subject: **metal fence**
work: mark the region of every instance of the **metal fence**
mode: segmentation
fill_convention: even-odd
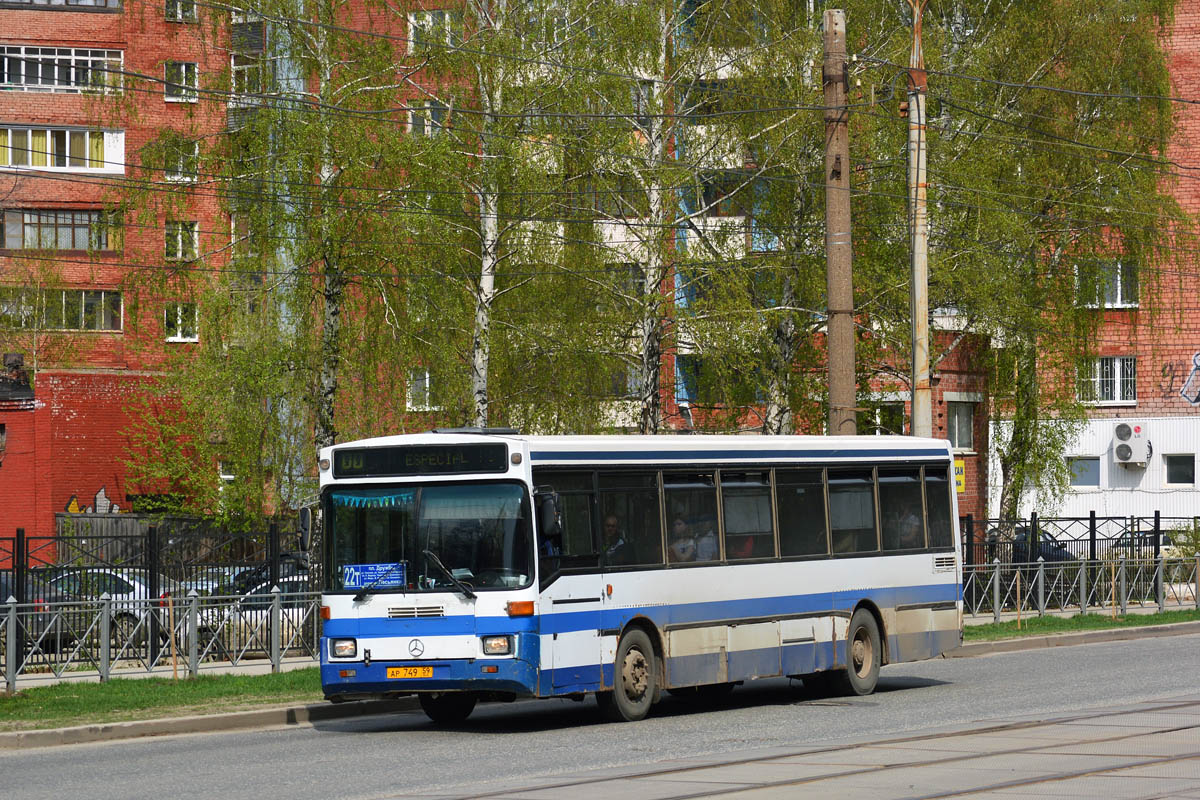
[[[278,672],[284,658],[317,660],[321,628],[319,592],[281,592],[277,588],[264,595],[201,596],[194,591],[184,598],[116,600],[106,595],[99,600],[41,603],[7,603],[0,606],[0,670],[7,693],[15,691],[20,681],[63,677],[106,680],[114,676],[137,674],[179,674],[194,676],[205,670],[258,663]]]
[[[260,567],[262,582],[277,582],[288,566],[307,567],[307,556],[297,548],[288,549],[289,538],[276,524],[263,531],[227,531],[203,520],[127,515],[86,515],[58,514],[58,533],[53,536],[27,536],[21,528],[9,535],[0,530],[0,575],[7,575],[15,597],[22,602],[36,599],[30,590],[32,585],[71,570],[102,569],[144,572],[154,597],[163,594],[162,579],[187,584],[220,570],[229,575]]]
[[[1150,516],[1101,517],[1093,513],[1087,517],[1041,517],[1036,513],[1021,519],[975,519],[970,514],[960,519],[964,565],[989,565],[997,560],[1006,563],[1034,562],[1040,557],[1049,562],[1054,561],[1155,558],[1161,555],[1175,556],[1172,549],[1183,535],[1194,537],[1200,529],[1200,516],[1182,517],[1164,517],[1157,513]]]
[[[989,565],[965,565],[963,576],[964,613],[969,617],[989,616],[998,622],[1003,615],[1022,614],[1028,616],[1065,611],[1080,613],[1128,613],[1130,608],[1146,608],[1161,611],[1200,608],[1200,558],[1115,558],[1061,562],[1004,563],[998,559]]]

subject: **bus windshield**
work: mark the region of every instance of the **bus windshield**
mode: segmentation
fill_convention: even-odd
[[[532,541],[528,496],[524,487],[516,483],[491,482],[465,485],[416,485],[383,487],[339,487],[328,493],[326,503],[328,568],[325,588],[330,591],[408,592],[459,591],[456,582],[474,590],[523,588],[532,582]]]

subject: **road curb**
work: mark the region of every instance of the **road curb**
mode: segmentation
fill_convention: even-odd
[[[310,724],[323,721],[414,710],[420,707],[414,697],[395,700],[308,704],[300,706],[275,706],[259,709],[218,714],[105,723],[54,729],[43,729],[0,733],[0,751],[178,734],[228,731],[252,728]]]
[[[945,658],[962,658],[1046,648],[1058,647],[1146,638],[1156,638],[1200,633],[1200,621],[1147,626],[1139,626],[1062,634],[1054,634],[967,644],[944,654]]]

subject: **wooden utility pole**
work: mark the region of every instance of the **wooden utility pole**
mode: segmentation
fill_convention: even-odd
[[[856,404],[850,179],[848,128],[846,42],[845,18],[843,10],[829,9],[823,14],[824,54],[822,75],[824,92],[827,283],[827,352],[829,387],[828,433],[832,435],[852,435],[856,433],[855,408]]]
[[[926,100],[926,77],[921,40],[923,11],[928,0],[908,0],[913,16],[913,38],[910,60],[908,102],[909,134],[909,161],[908,176],[911,234],[911,280],[910,299],[912,356],[911,435],[922,437],[932,437],[932,399],[930,361],[928,295],[928,225],[926,201],[927,185],[926,158],[927,135],[925,122]]]

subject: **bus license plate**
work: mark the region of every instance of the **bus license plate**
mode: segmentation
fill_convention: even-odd
[[[433,666],[422,666],[420,667],[391,667],[387,668],[387,679],[395,679],[433,678]]]

